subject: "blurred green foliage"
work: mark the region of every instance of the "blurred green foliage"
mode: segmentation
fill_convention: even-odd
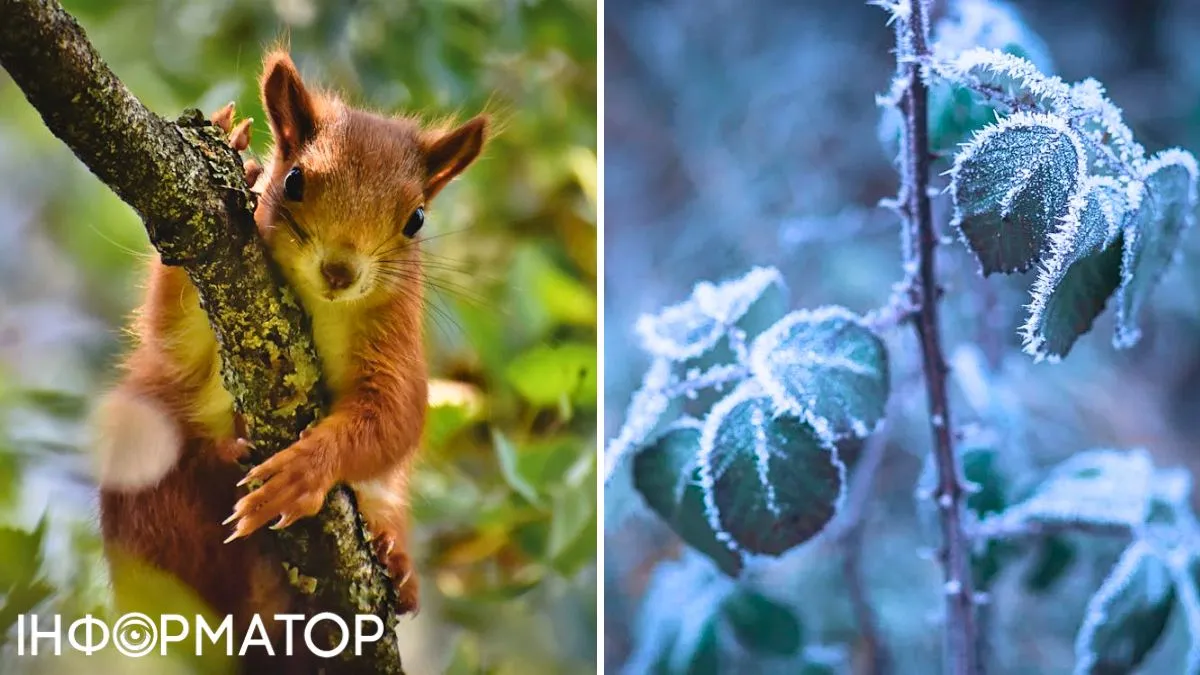
[[[423,460],[414,484],[415,545],[425,582],[422,614],[402,628],[402,649],[411,673],[593,673],[595,660],[596,450],[596,4],[590,0],[445,1],[337,0],[167,0],[135,3],[104,0],[65,0],[104,58],[137,96],[167,118],[190,106],[211,111],[234,99],[240,116],[254,117],[252,152],[263,153],[270,137],[257,95],[258,64],[264,49],[285,41],[307,80],[338,90],[353,104],[389,112],[416,112],[429,117],[490,112],[499,128],[481,160],[439,198],[430,213],[428,338],[435,382]],[[81,420],[127,343],[119,329],[137,303],[142,264],[150,250],[139,219],[54,140],[8,78],[0,77],[0,233],[0,285],[0,519],[15,529],[0,529],[0,628],[32,604],[76,614],[103,606],[107,594],[93,515]]]

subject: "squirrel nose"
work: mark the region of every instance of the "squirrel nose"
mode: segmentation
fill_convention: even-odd
[[[358,279],[358,272],[349,264],[342,261],[335,260],[323,262],[320,268],[321,275],[324,278],[329,289],[335,291],[340,291],[350,287]]]

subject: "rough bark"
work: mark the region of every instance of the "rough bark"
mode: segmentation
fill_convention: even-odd
[[[167,264],[182,266],[195,284],[220,345],[224,381],[255,445],[253,460],[261,461],[292,443],[304,429],[325,412],[318,361],[304,311],[271,266],[253,227],[253,197],[244,185],[240,158],[198,111],[189,111],[175,123],[158,116],[141,104],[103,62],[76,21],[54,0],[0,0],[0,61],[51,130],[96,175],[141,216],[152,243]],[[306,614],[328,611],[341,615],[374,614],[385,620],[386,636],[355,658],[352,649],[345,650],[340,661],[328,663],[328,672],[402,673],[395,635],[394,593],[387,576],[366,543],[363,525],[347,488],[337,488],[320,514],[273,533],[295,586],[307,600]]]

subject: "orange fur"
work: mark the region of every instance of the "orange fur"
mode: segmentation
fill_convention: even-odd
[[[152,405],[102,405],[98,410],[153,411],[176,425],[182,448],[148,449],[180,456],[159,481],[143,486],[129,484],[139,473],[119,484],[101,485],[102,530],[108,550],[126,552],[174,574],[197,591],[220,614],[268,613],[288,604],[282,586],[262,581],[271,562],[254,531],[273,521],[280,526],[317,512],[333,485],[346,482],[354,488],[382,559],[395,578],[402,612],[417,608],[417,586],[406,549],[408,469],[421,437],[427,404],[427,378],[422,336],[422,282],[418,240],[402,235],[406,222],[479,155],[488,122],[479,117],[454,130],[424,129],[415,119],[382,117],[350,108],[331,94],[310,92],[285,52],[268,53],[260,85],[276,146],[265,166],[248,163],[247,173],[260,197],[254,219],[273,259],[311,316],[314,339],[334,402],[328,415],[292,445],[243,476],[235,461],[243,452],[231,399],[220,384],[220,353],[195,289],[183,270],[152,262],[149,287],[134,327],[139,342],[125,364],[125,375],[111,396]],[[213,115],[239,150],[248,143],[246,126],[233,127],[233,111],[224,109]],[[303,177],[303,199],[289,199],[284,187],[289,173],[298,167]],[[343,287],[326,281],[329,262],[336,261],[352,281]],[[262,483],[248,494],[234,486],[241,480]],[[119,464],[123,457],[119,447],[103,461]],[[221,522],[234,522],[230,543],[223,543],[229,531]],[[103,420],[100,433],[115,426],[115,420]],[[168,430],[148,438],[174,438]],[[145,457],[131,450],[123,458]]]

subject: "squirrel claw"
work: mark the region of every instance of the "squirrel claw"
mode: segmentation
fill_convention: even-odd
[[[235,150],[239,152],[245,151],[249,147],[251,130],[252,118],[245,118],[238,125],[229,132],[228,144]]]
[[[285,450],[249,471],[237,484],[241,486],[253,481],[261,481],[261,485],[238,500],[234,507],[232,518],[238,519],[237,530],[239,536],[251,534],[274,520],[271,529],[281,529],[301,518],[316,514],[323,505],[327,493],[333,486],[333,481],[326,479],[312,470],[313,462],[306,456],[298,456],[298,448],[294,447]]]
[[[210,117],[210,121],[215,124],[225,132],[229,133],[231,129],[235,111],[235,106],[234,102],[230,102],[215,112]]]
[[[245,179],[248,185],[252,187],[257,183],[259,178],[263,172],[263,168],[255,159],[249,159],[244,162],[244,169]]]

